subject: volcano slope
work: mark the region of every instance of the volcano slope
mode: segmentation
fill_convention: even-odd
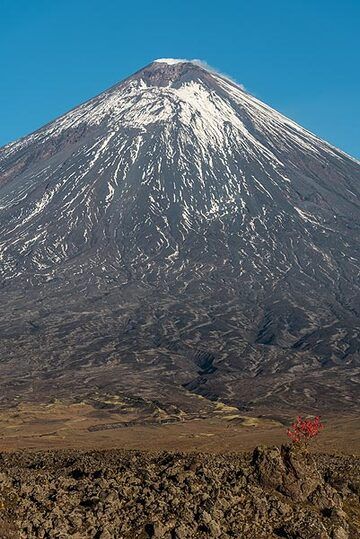
[[[99,396],[119,396],[149,408],[151,416],[163,409],[177,418],[208,411],[216,400],[246,411],[267,414],[295,408],[307,411],[357,412],[359,345],[359,208],[360,166],[357,161],[323,141],[247,93],[239,85],[196,63],[164,59],[150,64],[127,79],[28,136],[0,149],[0,270],[1,284],[0,345],[1,403],[4,407],[19,402],[58,400],[82,401]]]

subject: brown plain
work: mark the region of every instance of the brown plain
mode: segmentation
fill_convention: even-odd
[[[287,442],[286,427],[288,421],[281,418],[257,417],[241,414],[238,410],[220,403],[216,407],[214,413],[208,417],[201,417],[179,420],[167,423],[165,416],[162,423],[149,417],[139,418],[137,414],[131,411],[119,414],[113,411],[99,410],[86,403],[68,404],[57,403],[53,404],[23,404],[11,409],[0,411],[0,450],[9,451],[22,449],[35,450],[71,448],[72,449],[106,449],[115,448],[145,450],[193,451],[218,453],[249,450],[260,444],[271,445]],[[360,421],[356,416],[334,417],[323,418],[326,427],[312,446],[316,451],[333,453],[360,454]]]

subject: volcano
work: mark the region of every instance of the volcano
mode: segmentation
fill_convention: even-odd
[[[185,409],[189,403],[221,401],[245,410],[265,411],[292,408],[310,409],[353,410],[357,409],[360,337],[359,332],[359,295],[360,163],[325,142],[249,94],[240,85],[196,62],[162,58],[28,136],[0,149],[0,271],[1,285],[0,344],[1,402],[4,406],[18,401],[85,398],[95,394],[123,395]]]

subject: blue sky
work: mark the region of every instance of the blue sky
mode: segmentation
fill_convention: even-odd
[[[0,0],[0,145],[27,134],[130,74],[156,58],[163,57],[198,58],[230,75],[255,95],[328,141],[354,156],[360,158],[360,57],[359,50],[360,0],[206,0],[138,1],[106,0]]]

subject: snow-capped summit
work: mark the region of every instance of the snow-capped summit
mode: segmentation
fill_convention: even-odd
[[[174,65],[175,64],[193,62],[190,60],[183,59],[165,58],[160,58],[162,59],[157,59],[153,61],[156,63],[162,63],[170,65]]]
[[[72,358],[71,346],[90,347],[83,360],[118,362],[129,356],[139,361],[151,354],[155,376],[157,362],[165,353],[167,368],[178,376],[177,364],[184,371],[178,379],[192,390],[246,402],[257,397],[272,398],[273,392],[249,387],[243,380],[250,376],[275,377],[286,394],[298,390],[295,372],[313,373],[323,362],[337,371],[333,392],[342,398],[348,390],[344,365],[352,365],[358,353],[359,251],[359,163],[244,91],[238,84],[192,60],[159,59],[34,133],[0,150],[0,273],[2,281],[3,334],[18,335],[29,318],[45,337],[38,357],[58,357],[57,339],[71,324],[71,336],[60,358]],[[32,337],[23,340],[17,353],[27,356]],[[20,286],[28,289],[25,308]],[[199,380],[192,369],[201,371]]]

